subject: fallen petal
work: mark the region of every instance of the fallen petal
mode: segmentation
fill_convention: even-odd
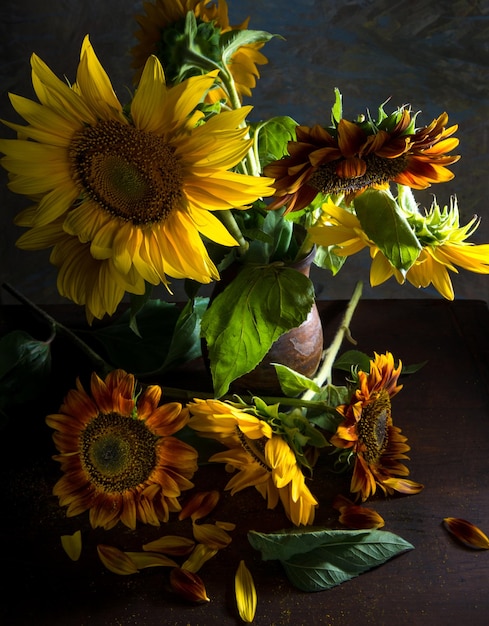
[[[195,540],[208,546],[215,549],[221,549],[226,547],[232,540],[229,534],[223,529],[213,524],[199,524],[193,523],[193,532]]]
[[[147,551],[158,552],[174,556],[180,556],[189,554],[193,549],[195,545],[195,541],[191,539],[173,535],[167,535],[155,540],[147,543],[142,546],[143,550]]]
[[[82,547],[82,542],[81,531],[79,530],[72,535],[61,535],[61,543],[64,550],[71,560],[76,561],[80,558]]]
[[[244,561],[241,560],[235,576],[235,592],[238,611],[241,618],[244,622],[251,623],[255,616],[257,604],[257,597],[256,590],[253,579],[250,572],[246,566]]]
[[[129,556],[124,552],[115,547],[101,544],[97,545],[97,551],[100,559],[106,568],[112,572],[121,575],[128,575],[138,573],[138,568]]]
[[[207,545],[203,544],[197,544],[195,548],[191,554],[188,558],[182,565],[182,569],[195,573],[199,571],[204,564],[206,562],[217,554],[218,549],[212,548]]]
[[[193,521],[206,517],[215,507],[219,501],[220,495],[216,489],[211,491],[199,492],[190,498],[183,507],[179,515],[179,520],[182,520],[191,517]]]
[[[196,574],[189,571],[177,567],[172,570],[170,574],[170,583],[173,590],[188,601],[195,602],[207,602],[211,600],[207,596],[204,584],[201,578]]]
[[[462,543],[466,546],[475,549],[489,549],[489,539],[477,526],[466,520],[458,518],[448,517],[443,520],[445,528]]]
[[[179,565],[167,556],[157,552],[151,552],[146,551],[142,552],[124,552],[131,560],[134,563],[138,570],[150,567],[165,566],[176,567]]]
[[[382,485],[390,487],[396,491],[406,494],[410,495],[414,495],[420,492],[424,489],[424,485],[407,479],[390,478],[382,481]]]

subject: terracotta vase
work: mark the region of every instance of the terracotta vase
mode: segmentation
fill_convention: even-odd
[[[320,362],[323,349],[323,329],[315,301],[306,320],[299,326],[282,335],[272,346],[262,361],[257,365],[255,369],[235,380],[230,387],[230,392],[246,394],[252,392],[257,395],[280,396],[282,392],[274,367],[271,363],[280,363],[306,376],[311,377],[315,374]],[[310,273],[310,268],[314,258],[315,249],[309,255],[299,262],[289,265],[294,269],[308,277]],[[226,286],[219,283],[219,292]]]

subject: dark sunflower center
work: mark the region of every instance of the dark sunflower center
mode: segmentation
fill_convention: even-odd
[[[108,120],[85,128],[75,135],[70,147],[70,157],[73,179],[81,187],[82,193],[98,204],[109,213],[135,225],[150,224],[163,221],[181,201],[183,177],[182,167],[172,148],[159,137],[114,120]]]
[[[368,463],[375,463],[379,460],[386,449],[388,444],[388,440],[389,428],[392,423],[391,414],[391,405],[389,393],[385,389],[381,389],[372,399],[369,404],[363,408],[361,417],[357,425],[359,439],[365,446],[366,450],[364,456]]]
[[[249,439],[236,425],[236,433],[244,450],[260,465],[266,470],[271,471],[271,468],[267,465],[265,457],[265,445],[268,440],[265,436],[259,439]]]
[[[318,191],[324,193],[348,193],[356,191],[376,185],[383,184],[394,179],[406,169],[408,158],[405,154],[395,158],[385,158],[372,154],[363,156],[362,159],[366,164],[366,170],[364,174],[359,176],[347,178],[340,177],[336,172],[338,161],[334,161],[320,165],[307,183]]]
[[[122,493],[144,483],[149,477],[155,467],[157,459],[156,448],[157,437],[148,429],[143,421],[120,415],[116,413],[100,414],[88,424],[81,434],[81,462],[91,484],[107,493]]]

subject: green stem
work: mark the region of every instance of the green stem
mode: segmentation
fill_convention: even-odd
[[[79,350],[89,358],[98,374],[104,377],[115,368],[110,365],[97,353],[91,348],[72,331],[54,318],[18,291],[8,283],[4,283],[2,287],[20,302],[30,308],[50,325],[51,329],[70,340]]]
[[[349,327],[352,317],[361,297],[363,286],[363,282],[358,282],[353,293],[352,297],[349,302],[340,325],[332,342],[328,348],[323,353],[323,360],[319,370],[313,381],[320,387],[327,383],[331,383],[333,365],[345,335],[351,339]],[[313,390],[306,390],[301,399],[309,401],[314,397],[315,393]]]
[[[241,102],[233,77],[227,68],[224,70],[221,69],[220,76],[222,82],[228,94],[232,108],[235,110],[241,109]],[[255,176],[260,176],[260,166],[253,145],[251,145],[246,156],[248,174]],[[242,126],[246,126],[246,122],[243,122]]]
[[[225,210],[219,212],[219,216],[226,228],[229,232],[237,241],[239,245],[240,249],[240,254],[244,254],[248,250],[249,244],[245,239],[239,227],[231,210]]]

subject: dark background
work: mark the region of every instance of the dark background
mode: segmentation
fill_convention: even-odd
[[[254,91],[252,121],[276,115],[289,115],[302,124],[328,123],[335,87],[343,93],[344,116],[352,118],[369,108],[374,114],[381,103],[391,98],[387,111],[409,102],[413,111],[421,111],[418,121],[424,126],[445,110],[459,127],[461,161],[454,165],[455,179],[416,195],[428,207],[435,192],[440,204],[447,204],[452,193],[457,195],[464,225],[476,213],[483,220],[472,240],[478,243],[489,242],[488,168],[489,164],[489,91],[489,2],[485,0],[413,0],[409,3],[386,0],[304,0],[297,2],[278,0],[229,0],[230,22],[235,25],[250,15],[250,27],[282,35],[286,41],[276,38],[263,49],[270,62],[261,68],[261,78]],[[86,1],[52,0],[48,4],[33,0],[3,1],[0,10],[0,118],[19,122],[8,100],[8,91],[32,98],[29,58],[34,51],[59,75],[74,81],[82,39],[87,33],[121,100],[127,102],[132,79],[129,51],[134,44],[135,14],[141,12],[142,2],[123,0]],[[6,172],[0,171],[0,281],[7,281],[39,304],[63,302],[56,290],[56,274],[48,261],[49,251],[29,252],[16,249],[15,240],[24,231],[12,224],[13,216],[29,202],[6,189]],[[409,285],[400,286],[393,280],[372,290],[368,286],[368,253],[350,258],[336,279],[325,272],[313,273],[318,297],[326,299],[348,298],[357,279],[366,281],[364,296],[376,298],[441,297],[432,289],[420,291]],[[489,300],[489,278],[462,271],[454,280],[456,297]],[[0,296],[3,302],[13,301],[4,291]],[[5,138],[12,135],[6,127],[0,132]],[[181,298],[177,284],[174,298]]]

